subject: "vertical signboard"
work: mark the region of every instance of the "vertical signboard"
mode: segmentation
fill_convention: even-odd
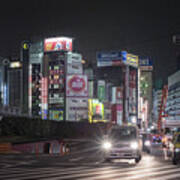
[[[106,97],[105,90],[105,81],[103,80],[98,80],[98,98],[100,101],[104,101]]]
[[[42,77],[41,84],[41,97],[42,105],[41,103],[42,111],[42,119],[48,119],[48,81],[47,77]]]
[[[83,73],[82,62],[82,55],[80,54],[69,52],[67,54],[67,65],[66,69],[67,67],[66,72],[68,74],[81,74]]]
[[[136,98],[136,70],[132,70],[134,71],[130,71],[129,78],[129,112],[130,114],[134,114],[134,116],[137,112],[136,111],[136,103],[137,105]]]

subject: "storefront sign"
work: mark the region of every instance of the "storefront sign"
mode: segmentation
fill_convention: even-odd
[[[62,37],[59,37],[55,38],[49,38],[44,40],[44,52],[57,51],[72,51],[72,38]]]
[[[86,98],[74,98],[68,97],[66,100],[66,120],[69,121],[78,121],[86,119],[88,119],[88,99]]]
[[[66,96],[74,96],[79,97],[84,96],[88,96],[88,93],[87,76],[83,75],[69,75],[67,76],[66,87]]]

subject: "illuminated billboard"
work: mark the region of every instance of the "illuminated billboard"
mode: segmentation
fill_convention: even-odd
[[[69,121],[78,121],[86,119],[88,119],[88,98],[86,97],[81,98],[77,97],[73,98],[75,97],[68,97],[66,100],[66,120]]]
[[[135,55],[127,53],[126,65],[127,63],[129,65],[137,68],[138,67],[139,59],[137,55]]]
[[[82,60],[82,56],[81,54],[68,52],[67,55],[67,71],[66,69],[67,74],[81,74],[83,73]]]
[[[97,99],[88,99],[88,118],[90,123],[99,122],[106,122],[106,120],[104,118],[104,104],[102,103]]]
[[[70,96],[73,97],[73,96],[76,97],[87,97],[88,95],[88,85],[87,76],[85,75],[69,75],[67,76],[66,87],[66,95],[70,97]]]
[[[72,38],[62,37],[59,37],[55,38],[48,38],[44,40],[44,52],[59,51],[72,51]]]

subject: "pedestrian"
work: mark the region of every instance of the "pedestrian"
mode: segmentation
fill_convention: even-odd
[[[162,139],[162,145],[164,157],[165,160],[169,159],[168,158],[168,153],[167,140],[166,136],[165,135]]]

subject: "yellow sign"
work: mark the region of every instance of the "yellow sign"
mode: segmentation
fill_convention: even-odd
[[[138,66],[139,59],[137,55],[129,54],[128,52],[127,57],[127,64],[131,65],[135,67],[139,67]]]
[[[23,46],[24,51],[25,50],[29,49],[29,47],[28,43],[24,43]]]

